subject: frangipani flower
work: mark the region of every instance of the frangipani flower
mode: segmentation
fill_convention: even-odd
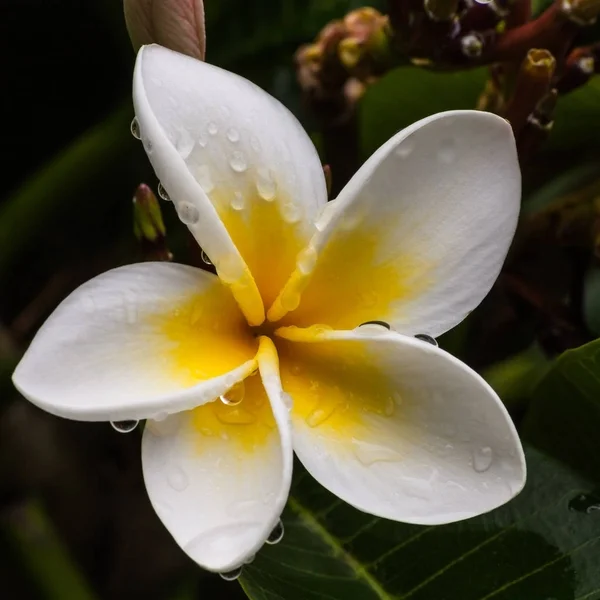
[[[148,262],[115,269],[83,285],[64,301],[40,331],[14,374],[15,385],[32,402],[58,416],[91,421],[148,419],[142,442],[143,471],[148,493],[158,515],[183,550],[204,568],[222,572],[237,568],[259,549],[276,525],[289,495],[294,450],[306,469],[327,489],[364,512],[394,520],[428,525],[458,521],[489,511],[514,497],[524,485],[526,463],[511,419],[493,390],[467,366],[415,334],[440,335],[460,322],[486,295],[499,272],[515,230],[519,208],[520,176],[511,128],[503,119],[484,112],[458,111],[433,115],[397,134],[370,158],[335,201],[328,203],[320,159],[298,122],[275,99],[240,77],[158,46],[144,46],[138,56],[134,79],[134,103],[142,140],[149,158],[176,210],[216,267],[218,276],[184,265]]]

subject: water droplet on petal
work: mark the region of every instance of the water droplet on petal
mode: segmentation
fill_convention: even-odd
[[[249,425],[256,422],[256,417],[252,412],[248,411],[241,407],[230,405],[226,407],[221,407],[221,410],[217,410],[217,419],[223,423],[233,425]],[[223,439],[228,439],[226,434],[221,433]]]
[[[485,472],[491,467],[493,460],[493,452],[492,448],[488,446],[483,446],[485,447],[478,448],[473,451],[473,468],[476,472],[481,473]]]
[[[233,210],[240,211],[245,208],[245,199],[243,195],[240,191],[236,191],[233,196],[231,200],[231,206]]]
[[[256,557],[255,555],[252,555],[248,557],[244,562],[245,565],[252,564]]]
[[[189,157],[193,150],[195,145],[195,141],[189,131],[185,129],[183,129],[179,132],[179,136],[176,142],[176,148],[181,157],[185,160]]]
[[[235,143],[239,141],[240,139],[240,135],[237,129],[236,129],[232,127],[227,130],[227,137],[230,142]]]
[[[164,187],[162,183],[160,183],[159,182],[157,191],[160,198],[166,201],[171,201],[169,194],[167,192]]]
[[[403,159],[407,158],[411,155],[414,150],[414,142],[409,138],[403,140],[397,148],[395,152],[397,156]]]
[[[212,177],[209,165],[200,165],[195,172],[196,178],[201,187],[206,194],[209,194],[213,190],[215,186]]]
[[[203,148],[204,148],[207,146],[208,142],[207,136],[205,134],[201,133],[198,138],[198,145]]]
[[[354,454],[361,463],[366,466],[370,466],[377,462],[395,462],[401,460],[401,456],[397,451],[392,448],[358,439],[354,438],[353,437],[352,442]]]
[[[208,125],[208,129],[207,127],[208,132],[211,136],[215,136],[218,134],[219,128],[218,130],[218,125],[214,122],[211,121]]]
[[[234,151],[230,159],[230,165],[232,169],[236,172],[241,173],[247,170],[247,163],[243,152],[239,151]]]
[[[332,416],[336,409],[336,405],[326,405],[324,406],[320,406],[314,409],[306,418],[306,422],[310,427],[315,428],[323,424]]]
[[[201,259],[205,264],[209,266],[213,266],[213,264],[208,256],[203,249],[201,252]]]
[[[394,397],[389,397],[385,399],[384,408],[384,415],[390,417],[394,415],[396,408],[396,403]]]
[[[133,432],[137,427],[140,421],[136,420],[125,420],[123,421],[114,421],[110,423],[113,429],[119,433],[123,433],[124,434]]]
[[[270,170],[263,168],[259,168],[257,174],[256,186],[259,194],[265,201],[273,201],[276,195],[277,185]]]
[[[267,544],[272,545],[278,544],[283,539],[284,535],[284,526],[280,518],[280,520],[270,534],[266,541]]]
[[[291,201],[286,201],[281,206],[281,213],[284,220],[289,223],[296,223],[301,220],[302,216],[302,207],[298,204]]]
[[[454,162],[456,158],[456,142],[452,139],[448,138],[441,141],[440,146],[438,150],[438,157],[441,162],[445,164],[450,164]]]
[[[200,214],[198,208],[194,205],[190,203],[186,202],[180,202],[177,206],[177,212],[181,221],[185,224],[189,226],[195,225],[199,222],[200,218]]]
[[[305,249],[298,255],[297,262],[297,267],[301,274],[307,275],[311,273],[314,269],[317,263],[318,257],[317,251],[314,247],[310,245]]]
[[[387,332],[391,330],[391,326],[387,322],[374,320],[376,321],[369,321],[364,323],[359,326],[360,333],[367,333],[382,334]]]
[[[242,573],[243,567],[239,567],[230,571],[221,573],[219,574],[222,579],[229,582],[236,581],[240,577]]]
[[[170,486],[176,491],[184,491],[188,487],[189,483],[188,477],[184,471],[179,467],[171,468],[167,474],[167,481]]]
[[[427,334],[418,334],[414,336],[414,337],[419,340],[428,343],[437,347],[438,343],[436,339],[431,336]]]
[[[135,139],[140,140],[141,140],[141,133],[139,123],[137,118],[135,117],[132,121],[130,127],[131,133]]]
[[[228,406],[236,406],[240,404],[244,399],[245,393],[245,385],[243,381],[242,381],[232,386],[226,393],[220,396],[220,399],[222,403]]]

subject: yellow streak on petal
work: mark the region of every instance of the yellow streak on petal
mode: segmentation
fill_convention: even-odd
[[[337,329],[351,329],[364,322],[376,319],[383,320],[394,311],[394,315],[398,318],[398,306],[410,301],[424,292],[432,283],[432,273],[434,265],[423,258],[406,252],[399,239],[397,252],[382,262],[378,255],[386,253],[382,249],[382,244],[390,245],[391,233],[386,231],[355,230],[337,231],[320,252],[314,271],[308,277],[296,271],[275,303],[268,312],[269,321],[281,320],[281,324],[307,327],[315,323],[322,323]],[[298,301],[299,305],[295,311],[291,309]]]
[[[295,222],[285,221],[284,214],[290,214],[290,200],[280,190],[272,200],[267,201],[257,193],[244,194],[244,207],[240,210],[235,210],[232,206],[236,201],[236,190],[219,189],[210,194],[218,213],[251,273],[261,294],[265,306],[270,306],[295,268],[297,255],[307,242],[307,236],[303,231],[302,218]],[[292,212],[300,209],[293,206]],[[294,217],[300,216],[298,212]]]
[[[253,374],[243,382],[243,400],[237,406],[228,406],[219,399],[195,409],[192,412],[192,422],[196,434],[195,445],[199,452],[208,450],[223,442],[234,444],[238,448],[246,453],[262,448],[277,434],[276,424],[268,398],[259,376]]]
[[[401,411],[402,397],[389,379],[376,365],[373,359],[361,344],[342,340],[310,343],[309,339],[318,339],[322,334],[322,329],[318,327],[309,329],[303,339],[306,343],[279,338],[275,340],[279,354],[281,375],[283,389],[293,397],[293,417],[302,420],[309,426],[326,435],[333,435],[350,443],[353,436],[360,436],[374,416],[389,418]]]
[[[171,377],[178,381],[183,387],[191,387],[202,381],[225,374],[255,357],[258,345],[251,332],[244,317],[229,290],[216,280],[214,285],[199,294],[184,301],[167,312],[150,316],[150,323],[163,334],[167,342],[164,351],[165,364]],[[148,348],[149,353],[157,350]]]

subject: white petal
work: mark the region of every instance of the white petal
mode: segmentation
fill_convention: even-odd
[[[273,351],[259,352],[261,377],[251,377],[245,381],[245,396],[239,407],[227,407],[219,402],[208,404],[194,411],[170,417],[165,422],[150,424],[144,432],[142,451],[144,479],[154,509],[175,540],[192,559],[205,568],[217,572],[229,571],[242,565],[259,550],[276,525],[287,500],[291,481],[293,457],[289,411],[284,403]],[[233,425],[236,410],[255,417],[256,421]]]
[[[195,268],[168,263],[142,263],[112,270],[84,284],[64,300],[40,330],[16,370],[13,379],[18,390],[32,402],[51,413],[64,417],[85,420],[119,420],[144,418],[161,413],[165,414],[193,407],[216,398],[256,368],[255,357],[257,346],[237,305],[229,292],[215,276]]]
[[[507,411],[491,388],[471,369],[445,352],[427,343],[373,326],[352,332],[335,332],[287,329],[279,333],[294,341],[277,340],[281,361],[283,388],[293,396],[294,450],[310,473],[324,486],[342,499],[363,511],[382,517],[404,522],[423,524],[441,524],[469,518],[489,511],[507,502],[522,489],[525,479],[524,457],[517,433]]]
[[[157,46],[147,46],[139,52],[134,80],[134,105],[148,156],[158,176],[182,215],[182,206],[199,218],[193,222],[187,221],[190,229],[219,271],[227,280],[239,278],[247,265],[266,303],[271,303],[293,270],[296,255],[313,233],[312,225],[320,209],[326,203],[326,185],[319,158],[309,138],[292,114],[276,100],[247,80],[218,68]],[[271,260],[273,247],[277,247],[277,261]]]
[[[520,174],[511,126],[505,120],[489,113],[473,111],[456,111],[431,116],[399,133],[375,153],[350,182],[335,202],[322,231],[311,241],[314,269],[311,274],[296,273],[288,283],[286,291],[269,313],[270,320],[276,320],[300,302],[299,308],[290,314],[286,323],[304,326],[322,322],[337,329],[349,329],[371,320],[385,320],[401,333],[439,335],[457,324],[485,297],[500,271],[516,228],[520,197]]]

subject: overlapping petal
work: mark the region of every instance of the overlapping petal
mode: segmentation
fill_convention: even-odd
[[[349,183],[328,211],[309,247],[299,258],[297,270],[268,314],[270,320],[278,320],[287,313],[283,323],[304,326],[320,323],[347,330],[374,319],[387,321],[397,330],[407,334],[426,333],[436,336],[455,326],[482,300],[499,274],[516,227],[520,196],[520,174],[511,126],[504,120],[492,114],[474,111],[454,111],[429,117],[402,131],[378,150]]]
[[[160,423],[148,423],[143,437],[142,456],[145,483],[152,503],[158,515],[183,550],[196,562],[209,570],[224,572],[241,566],[258,551],[276,525],[287,500],[291,480],[293,456],[289,412],[284,400],[278,373],[277,360],[271,341],[265,338],[259,353],[260,376],[255,375],[246,379],[244,398],[239,406],[227,406],[218,401],[189,412],[172,416]]]
[[[254,281],[267,306],[271,304],[294,268],[296,255],[312,235],[314,219],[326,201],[326,188],[322,168],[314,147],[298,122],[285,107],[252,83],[238,76],[158,46],[146,46],[139,52],[134,81],[134,102],[142,136],[150,161],[183,219],[215,265],[219,274],[227,283],[242,281],[243,289],[233,289],[252,325],[260,324],[260,313]],[[272,260],[274,250],[278,260]]]
[[[525,464],[520,442],[509,415],[492,389],[471,369],[437,347],[375,326],[370,326],[354,331],[335,331],[288,328],[279,332],[288,340],[279,340],[283,387],[293,398],[294,449],[306,468],[321,484],[342,499],[363,511],[382,517],[410,523],[437,524],[461,520],[487,512],[505,503],[522,489],[525,478]]]
[[[87,282],[65,299],[40,330],[16,370],[13,379],[17,388],[33,403],[56,415],[83,420],[113,420],[136,419],[188,409],[214,399],[255,369],[257,344],[247,329],[245,320],[230,292],[215,276],[195,268],[165,263],[144,263],[114,269]]]

